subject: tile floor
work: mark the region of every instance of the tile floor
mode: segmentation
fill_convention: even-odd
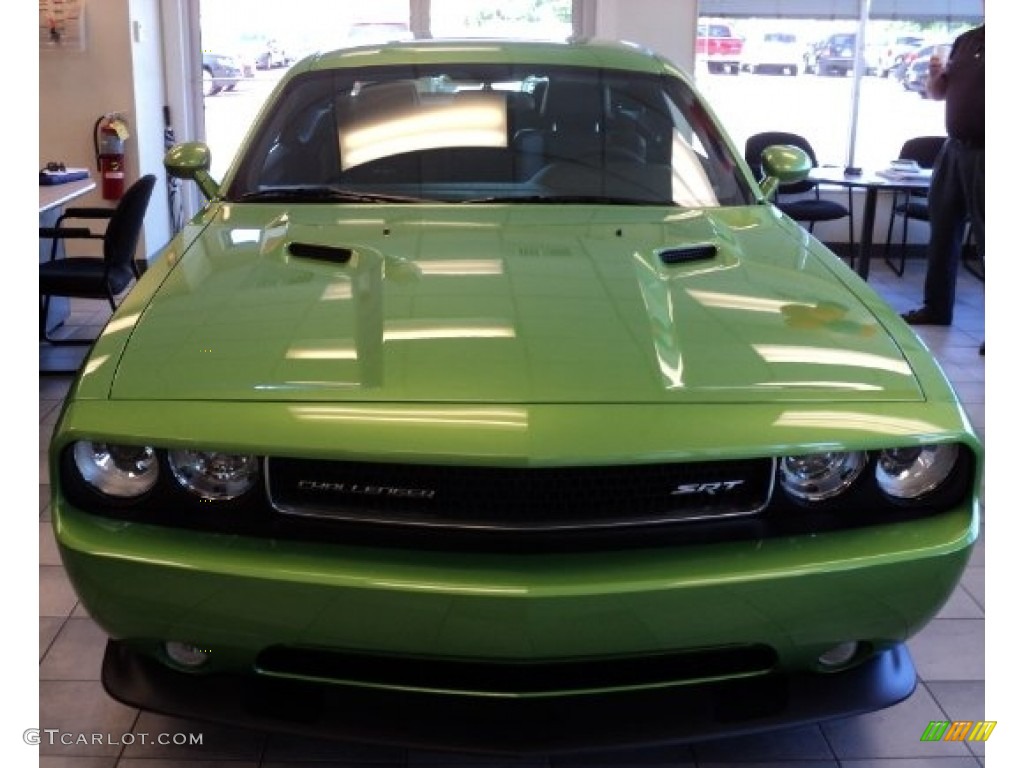
[[[967,768],[984,764],[984,744],[920,742],[920,735],[931,720],[979,720],[985,717],[985,548],[983,535],[959,587],[938,617],[909,643],[921,677],[917,690],[907,701],[881,712],[755,736],[658,749],[553,758],[498,759],[321,742],[174,719],[130,709],[106,697],[98,678],[105,638],[78,603],[61,566],[50,525],[45,448],[70,381],[67,377],[40,377],[39,660],[40,726],[69,734],[104,734],[103,744],[41,744],[39,765],[45,768],[264,768],[348,766],[517,766],[638,766],[778,768],[782,766],[864,768]],[[921,329],[920,334],[943,364],[976,427],[984,434],[985,359],[977,353],[984,336],[984,284],[962,271],[953,327]],[[918,304],[924,264],[912,261],[904,278],[896,278],[880,261],[874,262],[870,283],[901,312]],[[143,743],[142,734],[203,734],[203,746],[159,746]],[[100,304],[86,303],[87,310],[75,305],[70,325],[101,321],[105,314]]]

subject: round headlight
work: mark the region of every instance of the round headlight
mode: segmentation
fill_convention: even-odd
[[[82,441],[75,444],[73,451],[75,465],[85,482],[105,495],[120,498],[132,498],[140,496],[150,490],[157,481],[159,471],[157,457],[154,448],[147,446],[120,445],[100,442]]]
[[[882,491],[893,498],[904,500],[916,499],[935,489],[949,476],[956,464],[960,448],[955,444],[940,444],[891,449],[881,451],[875,473],[876,479]]]
[[[806,455],[784,457],[780,464],[781,484],[786,491],[801,501],[821,501],[836,496],[850,487],[860,474],[866,463],[866,455],[862,452],[826,452]]]
[[[258,466],[255,456],[191,450],[171,450],[167,456],[173,475],[181,486],[203,498],[214,500],[228,500],[236,498],[248,491],[256,481]]]

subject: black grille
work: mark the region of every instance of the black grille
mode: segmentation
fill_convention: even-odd
[[[774,464],[772,459],[671,464],[558,468],[510,468],[407,465],[270,458],[267,465],[268,494],[275,509],[288,515],[429,527],[531,531],[621,527],[753,515],[765,508],[771,495]]]
[[[775,651],[766,645],[739,645],[628,657],[517,661],[403,657],[284,646],[265,648],[256,661],[256,669],[263,674],[321,680],[358,685],[454,693],[481,692],[496,695],[540,695],[553,692],[585,692],[594,690],[692,683],[707,679],[764,674],[771,671],[778,660]]]

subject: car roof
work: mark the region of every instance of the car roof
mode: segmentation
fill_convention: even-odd
[[[667,71],[678,72],[669,62],[649,49],[630,43],[593,40],[573,40],[562,42],[491,40],[453,40],[434,39],[387,43],[378,45],[346,48],[315,54],[305,61],[309,69],[318,70],[393,64],[470,63],[517,63],[598,67],[662,74]],[[377,52],[371,62],[366,55],[369,50]]]

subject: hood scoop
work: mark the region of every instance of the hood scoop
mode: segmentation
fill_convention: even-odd
[[[290,255],[300,258],[326,262],[336,264],[347,264],[351,261],[353,254],[352,250],[348,248],[297,242],[290,242],[287,247]]]
[[[690,262],[712,260],[718,255],[718,247],[710,243],[689,246],[672,248],[660,251],[658,255],[663,264],[671,266]]]

